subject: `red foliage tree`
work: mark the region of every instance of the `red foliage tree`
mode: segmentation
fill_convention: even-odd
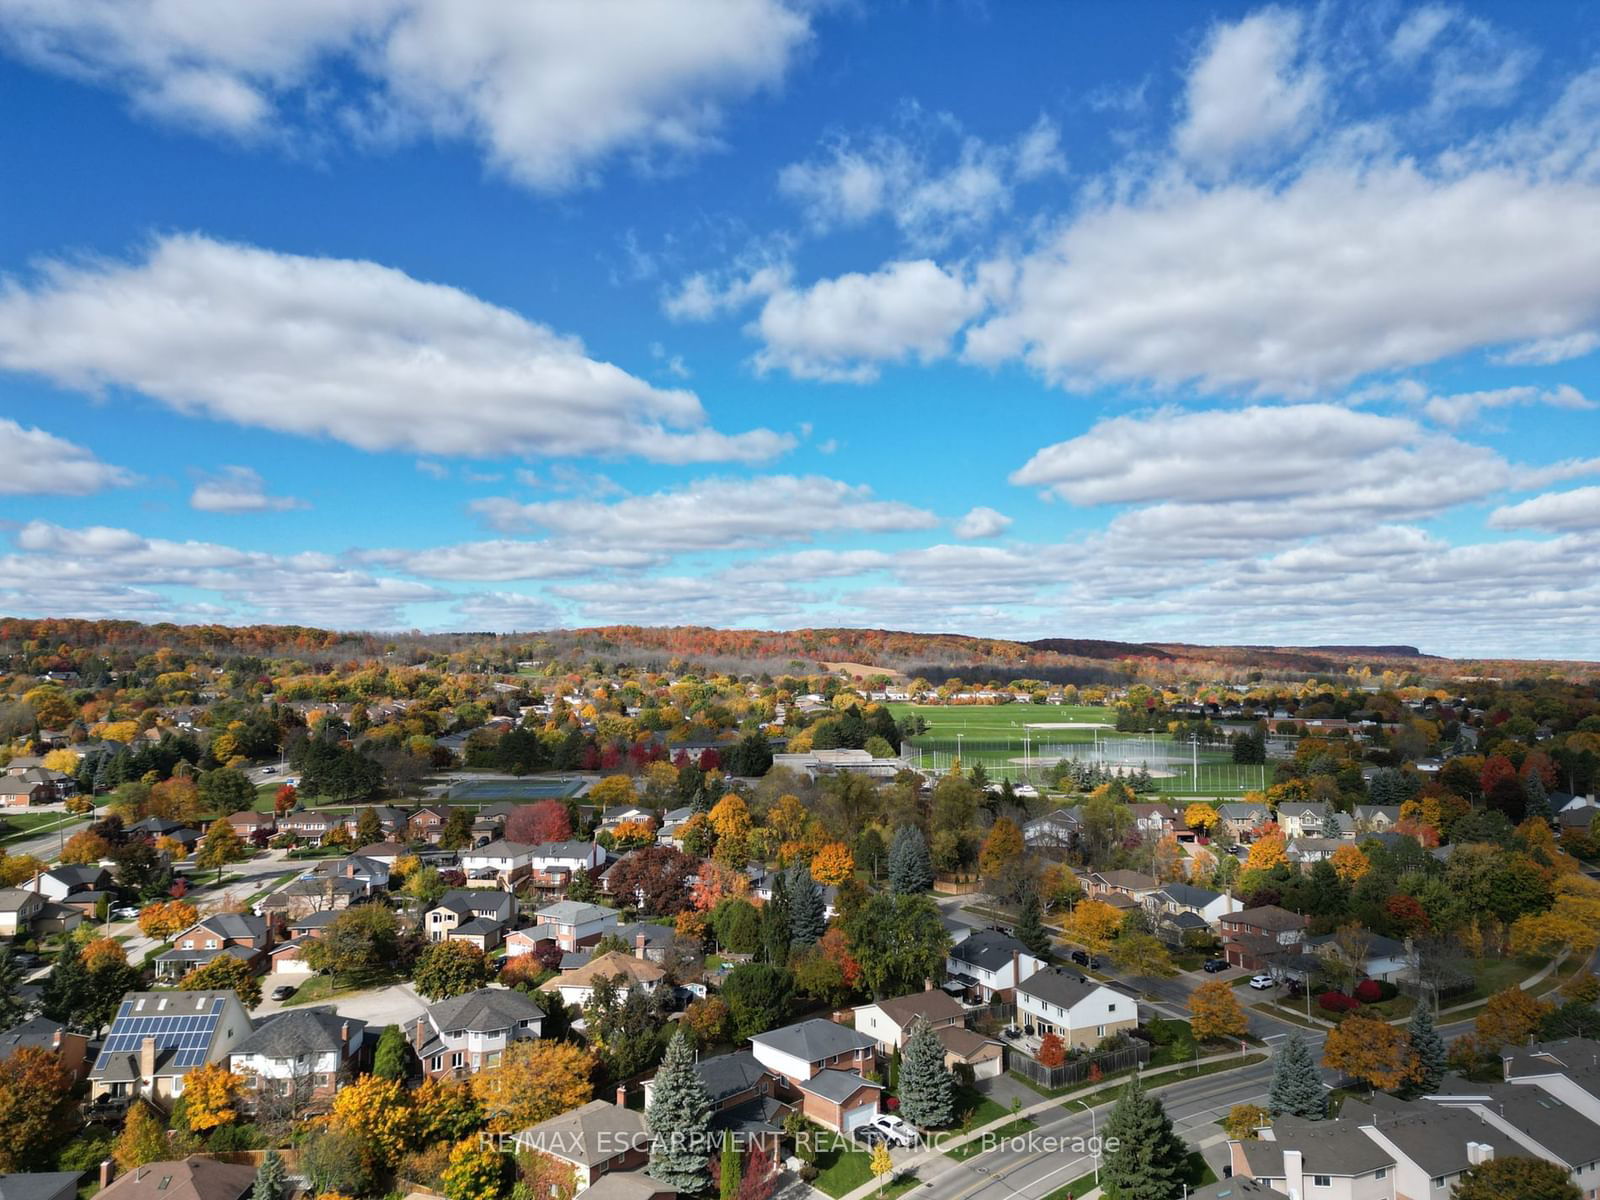
[[[508,841],[531,845],[568,840],[572,835],[572,826],[569,811],[564,803],[553,799],[515,808],[507,818],[504,835]]]
[[[703,772],[720,769],[722,764],[719,752],[715,748],[707,747],[700,752],[697,766]]]
[[[1389,897],[1385,902],[1385,910],[1402,934],[1412,934],[1428,930],[1431,924],[1426,912],[1420,903],[1412,896],[1401,893]]]
[[[1363,1004],[1370,1004],[1379,1002],[1382,998],[1382,990],[1377,980],[1367,979],[1357,985],[1354,991],[1355,998]]]
[[[1037,1056],[1039,1063],[1046,1068],[1052,1068],[1060,1066],[1065,1062],[1065,1047],[1060,1037],[1052,1032],[1045,1035],[1040,1044]]]
[[[610,893],[622,902],[658,916],[674,916],[690,906],[689,878],[695,873],[698,861],[671,847],[657,846],[633,852],[622,859],[610,870]]]
[[[1480,789],[1485,796],[1489,795],[1498,783],[1508,780],[1514,781],[1518,778],[1516,770],[1508,758],[1503,755],[1495,754],[1486,759],[1480,771],[1479,778]]]

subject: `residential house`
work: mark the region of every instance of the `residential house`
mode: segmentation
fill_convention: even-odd
[[[522,992],[498,987],[488,987],[441,1001],[429,1007],[411,1026],[412,1043],[429,1077],[463,1078],[474,1072],[499,1065],[502,1054],[513,1042],[539,1038],[545,1011]]]
[[[470,882],[488,881],[503,886],[512,886],[531,872],[535,846],[499,839],[476,848],[464,850],[461,855],[461,866]]]
[[[579,841],[546,842],[532,848],[529,865],[529,872],[534,887],[548,897],[555,898],[563,895],[573,876],[579,872],[596,870],[606,862],[606,852],[598,843]]]
[[[633,822],[648,822],[655,825],[655,813],[653,809],[635,804],[610,805],[602,810],[597,830],[614,832],[621,824]]]
[[[1363,978],[1396,982],[1411,969],[1411,957],[1404,943],[1382,935],[1367,932],[1362,935],[1362,962],[1354,965]],[[1337,933],[1302,937],[1301,944],[1306,953],[1320,958],[1343,953]]]
[[[1019,1024],[1031,1025],[1039,1038],[1054,1032],[1069,1048],[1084,1049],[1093,1047],[1108,1037],[1133,1029],[1138,1023],[1137,1001],[1128,995],[1089,979],[1073,971],[1053,967],[1034,972],[1018,983],[1016,990],[1017,1017]]]
[[[1532,1046],[1509,1049],[1502,1052],[1503,1079],[1506,1083],[1542,1091],[1552,1100],[1578,1111],[1592,1121],[1600,1124],[1600,1041],[1584,1038],[1569,1038],[1538,1043]]]
[[[1008,935],[989,930],[979,930],[951,948],[946,957],[947,982],[942,986],[956,994],[964,994],[984,1003],[1011,1003],[1017,983],[1045,965],[1043,961],[1032,955],[1020,941]]]
[[[228,815],[224,818],[239,836],[247,842],[259,835],[269,837],[278,832],[279,825],[277,816],[272,812],[245,811]],[[331,826],[331,820],[322,814],[306,814],[315,817],[324,824],[315,835],[319,840]]]
[[[1314,802],[1290,803],[1281,804],[1277,813],[1277,821],[1284,836],[1288,840],[1329,837],[1334,838],[1355,837],[1355,823],[1350,817],[1334,810],[1326,803]]]
[[[1355,806],[1353,814],[1356,830],[1360,833],[1379,833],[1391,831],[1400,819],[1400,806],[1366,804]]]
[[[378,819],[379,826],[386,838],[400,838],[406,835],[410,815],[407,810],[387,805],[368,805],[351,809],[342,819],[343,826],[347,833],[353,836],[357,834],[358,826],[363,808],[370,809]]]
[[[1298,954],[1298,944],[1304,936],[1310,919],[1275,905],[1265,905],[1225,915],[1220,920],[1220,933],[1224,947],[1224,956],[1231,965],[1254,971],[1273,969],[1284,955]]]
[[[695,1069],[706,1089],[712,1108],[712,1127],[714,1131],[732,1130],[747,1135],[774,1137],[781,1133],[783,1119],[792,1110],[778,1098],[779,1076],[764,1066],[748,1049],[697,1060]],[[645,1109],[653,1102],[655,1077],[644,1082]]]
[[[55,786],[47,780],[30,778],[30,773],[0,776],[0,805],[7,807],[23,807],[53,803],[57,799]]]
[[[423,805],[409,815],[407,827],[409,837],[413,840],[438,844],[452,812],[451,806],[439,804]]]
[[[27,938],[58,932],[69,932],[82,922],[82,913],[75,908],[49,899],[39,893],[21,888],[2,888],[0,892],[0,937]]]
[[[1404,1102],[1376,1093],[1369,1102],[1349,1101],[1341,1108],[1339,1124],[1351,1124],[1394,1162],[1393,1183],[1395,1197],[1449,1197],[1462,1175],[1472,1167],[1495,1158],[1527,1154],[1516,1138],[1470,1109]],[[1593,1155],[1600,1159],[1600,1143],[1593,1143]]]
[[[939,1028],[935,1032],[945,1050],[945,1067],[953,1071],[960,1067],[970,1068],[974,1080],[996,1078],[1006,1071],[1006,1048],[1003,1042],[982,1035],[964,1027],[951,1025]]]
[[[1086,896],[1123,908],[1144,907],[1148,898],[1161,887],[1161,881],[1152,876],[1137,871],[1121,869],[1090,873],[1082,878]]]
[[[234,957],[256,969],[264,965],[271,940],[269,927],[263,918],[254,914],[225,912],[210,915],[173,938],[173,948],[155,959],[155,976],[157,980],[172,981],[222,955]]]
[[[1253,1179],[1242,1176],[1233,1176],[1188,1192],[1188,1200],[1298,1200]]]
[[[751,1040],[751,1052],[756,1060],[782,1080],[778,1096],[796,1104],[805,1116],[828,1129],[847,1134],[877,1117],[882,1086],[863,1077],[876,1068],[876,1042],[869,1035],[820,1018],[755,1035]]]
[[[1263,1185],[1301,1200],[1396,1200],[1395,1177],[1397,1158],[1351,1122],[1336,1118],[1315,1122],[1283,1114],[1270,1127],[1262,1129],[1257,1140],[1229,1140],[1230,1164],[1234,1178],[1250,1178]],[[1424,1190],[1408,1200],[1446,1200],[1449,1191]]]
[[[657,843],[682,850],[681,836],[685,827],[694,814],[693,807],[680,807],[667,811],[662,815],[660,827],[657,832]]]
[[[353,1077],[370,1056],[364,1021],[339,1015],[332,1006],[286,1010],[264,1017],[252,1033],[229,1050],[229,1069],[244,1079],[243,1106],[255,1112],[284,1104],[293,1116],[327,1108],[341,1083]]]
[[[620,913],[616,910],[592,904],[562,900],[535,911],[535,928],[529,932],[534,939],[554,941],[564,952],[577,952],[581,947],[592,946],[608,933],[617,932]]]
[[[921,1017],[933,1029],[963,1025],[966,1011],[960,1003],[940,988],[920,993],[882,1000],[855,1008],[855,1029],[873,1037],[882,1056],[888,1058],[897,1050],[902,1049],[914,1021]]]
[[[1024,840],[1029,847],[1042,850],[1066,850],[1074,846],[1082,830],[1081,806],[1059,808],[1025,823],[1023,827]]]
[[[1229,801],[1215,805],[1220,821],[1237,842],[1249,842],[1255,829],[1271,821],[1271,813],[1265,804]]]
[[[338,818],[321,811],[300,809],[292,811],[277,820],[276,824],[279,831],[289,833],[302,840],[316,844],[320,844],[327,834],[340,823]]]
[[[1159,924],[1164,917],[1170,919],[1186,914],[1200,918],[1206,928],[1215,929],[1225,915],[1238,910],[1240,904],[1231,894],[1182,882],[1175,882],[1162,885],[1146,899],[1146,906]]]
[[[498,947],[516,914],[517,902],[513,894],[495,889],[449,889],[424,916],[424,931],[428,941],[462,940],[471,942],[487,952]]]
[[[252,1164],[231,1164],[193,1154],[180,1161],[157,1161],[144,1164],[116,1178],[96,1193],[97,1200],[241,1200],[252,1193],[257,1168]]]
[[[83,1175],[82,1171],[60,1171],[54,1172],[9,1173],[0,1174],[0,1200],[76,1200]]]
[[[648,1159],[651,1139],[642,1113],[601,1100],[596,1100],[542,1122],[515,1135],[515,1143],[519,1150],[540,1153],[567,1164],[572,1168],[576,1192],[581,1195],[603,1177],[614,1172],[629,1172],[644,1165]]]
[[[51,867],[28,880],[24,887],[54,901],[63,901],[72,895],[86,892],[95,893],[107,893],[111,888],[112,881],[111,872],[97,864],[69,864]]]
[[[1558,1163],[1572,1175],[1572,1181],[1586,1198],[1600,1194],[1600,1122],[1580,1109],[1565,1104],[1539,1087],[1520,1087],[1510,1083],[1484,1084],[1449,1076],[1429,1099],[1445,1107],[1466,1109],[1517,1143],[1521,1154]]]
[[[392,870],[395,863],[410,852],[405,844],[394,841],[381,841],[360,847],[354,852],[355,856],[377,862]]]
[[[62,1066],[77,1079],[85,1077],[89,1068],[87,1035],[69,1030],[64,1024],[42,1016],[34,1016],[0,1033],[0,1062],[7,1060],[18,1050],[26,1047],[51,1051],[56,1054]]]
[[[89,1076],[91,1102],[109,1098],[120,1103],[141,1096],[166,1106],[182,1092],[183,1080],[190,1070],[207,1063],[225,1060],[232,1048],[251,1033],[253,1025],[237,994],[233,990],[184,992],[129,992],[123,998]]]
[[[1176,809],[1169,805],[1157,802],[1146,802],[1127,805],[1135,818],[1135,828],[1149,840],[1155,840],[1168,835],[1176,835],[1181,825],[1181,818]]]
[[[327,878],[347,881],[357,886],[360,896],[369,897],[387,888],[390,876],[389,866],[381,861],[354,854],[347,857],[338,859],[325,859],[317,863],[308,874],[316,878]]]
[[[1286,855],[1288,862],[1303,872],[1309,871],[1315,864],[1331,859],[1334,852],[1341,846],[1347,844],[1344,839],[1336,837],[1311,837],[1307,836],[1289,841],[1286,846]]]
[[[564,971],[541,986],[540,990],[558,995],[565,1004],[582,1006],[588,1003],[598,982],[603,979],[615,983],[619,999],[637,993],[650,994],[660,987],[667,974],[665,969],[643,957],[613,951],[591,959],[574,969]]]
[[[677,941],[675,927],[647,922],[634,922],[618,927],[613,934],[627,946],[631,946],[636,957],[642,957],[658,964],[665,963]]]

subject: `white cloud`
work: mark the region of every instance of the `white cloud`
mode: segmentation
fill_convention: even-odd
[[[766,459],[793,446],[794,438],[762,429],[732,436],[707,428],[699,400],[689,391],[658,389],[611,364],[588,358],[580,342],[452,287],[427,283],[372,262],[295,256],[188,235],[162,238],[141,263],[49,264],[32,288],[12,280],[0,295],[0,366],[42,374],[65,386],[94,391],[110,386],[132,388],[181,411],[289,434],[332,437],[368,451],[406,450],[434,455],[633,455],[668,463]]]
[[[215,475],[201,478],[191,495],[190,505],[197,510],[226,513],[278,511],[310,507],[304,501],[291,497],[267,495],[264,479],[259,473],[249,467],[227,466]]]
[[[778,82],[811,33],[805,9],[775,0],[683,0],[498,3],[493,0],[285,0],[234,7],[201,0],[104,0],[64,5],[48,0],[0,0],[0,31],[12,53],[39,66],[123,91],[140,112],[246,139],[280,135],[303,120],[377,141],[426,136],[469,141],[497,168],[529,187],[559,190],[580,183],[617,152],[685,153],[713,144],[724,105]]]
[[[87,495],[110,487],[131,485],[137,478],[125,469],[102,462],[88,449],[35,427],[25,427],[13,420],[0,417],[0,442],[8,448],[10,464],[0,474],[0,495]]]
[[[943,114],[932,116],[911,105],[903,113],[900,132],[877,130],[856,138],[836,137],[818,158],[786,165],[778,175],[779,190],[799,206],[815,232],[859,225],[880,216],[889,218],[911,245],[936,249],[956,236],[980,231],[1011,206],[1015,185],[1066,171],[1058,126],[1043,115],[1011,145],[990,143],[964,132],[954,118]]]
[[[956,522],[953,527],[954,535],[964,540],[977,540],[996,536],[1001,533],[1013,523],[1012,518],[992,508],[984,506],[978,506],[973,508]]]
[[[1540,405],[1569,410],[1592,410],[1597,406],[1569,384],[1550,389],[1524,386],[1432,397],[1423,406],[1424,413],[1434,422],[1453,428],[1459,428],[1476,420],[1484,411],[1498,408]]]
[[[1411,64],[1427,51],[1456,15],[1455,10],[1439,5],[1418,6],[1403,19],[1391,37],[1388,47],[1389,55],[1402,64]]]
[[[470,630],[496,633],[536,630],[542,631],[560,627],[562,623],[559,611],[543,597],[497,591],[471,594],[463,597],[452,607],[452,611],[461,617]]]
[[[820,281],[804,289],[784,289],[770,296],[752,327],[765,343],[755,360],[759,370],[783,369],[796,377],[834,381],[868,382],[876,378],[880,362],[901,362],[912,356],[926,362],[944,355],[955,332],[984,306],[981,289],[925,259],[890,263],[871,274],[851,273]]]
[[[706,479],[671,490],[604,503],[590,500],[569,500],[522,504],[506,499],[475,501],[470,507],[495,528],[505,531],[538,527],[587,545],[637,547],[647,551],[737,548],[806,540],[820,532],[892,532],[931,528],[938,523],[935,515],[900,502],[874,499],[870,488],[818,476],[767,476],[750,479]]]
[[[1399,68],[1413,74],[1430,64],[1429,115],[1439,118],[1467,106],[1490,106],[1506,103],[1532,67],[1536,56],[1527,48],[1486,21],[1451,8],[1428,4],[1409,13],[1396,29],[1386,49]]]
[[[1548,531],[1583,531],[1600,529],[1600,486],[1591,486],[1564,492],[1546,494],[1515,504],[1498,508],[1489,516],[1489,526],[1499,529],[1536,529]]]
[[[1296,12],[1268,7],[1233,24],[1215,26],[1192,66],[1187,83],[1186,116],[1175,132],[1175,144],[1183,157],[1204,167],[1220,167],[1263,147],[1296,145],[1311,132],[1324,100],[1324,74],[1316,65],[1303,62],[1304,19]]]
[[[673,291],[663,297],[662,309],[669,318],[681,321],[706,321],[723,314],[736,311],[755,301],[787,287],[792,277],[792,267],[786,262],[776,262],[753,268],[747,272],[736,270],[717,273],[698,272],[689,276]]]
[[[414,465],[417,471],[435,480],[443,480],[449,477],[449,468],[442,464],[428,460],[417,460]]]
[[[1503,365],[1551,365],[1587,355],[1600,346],[1600,333],[1587,330],[1565,336],[1541,339],[1519,345],[1493,356],[1494,361]]]
[[[1177,181],[1154,188],[1143,198],[1110,200],[1082,213],[1021,262],[1014,290],[997,315],[967,333],[966,355],[985,364],[1020,357],[1049,379],[1071,387],[1140,380],[1160,385],[1298,393],[1343,382],[1366,373],[1428,363],[1469,350],[1531,339],[1562,337],[1590,328],[1600,312],[1600,241],[1571,237],[1571,230],[1600,225],[1600,187],[1581,182],[1543,183],[1502,168],[1438,178],[1407,162],[1384,166],[1312,168],[1283,185],[1233,183],[1208,189]]]
[[[505,539],[490,539],[416,550],[380,549],[357,551],[351,557],[357,562],[391,567],[423,578],[447,581],[502,582],[518,580],[567,579],[614,571],[635,571],[664,564],[666,556],[652,548],[580,545],[567,542]]]

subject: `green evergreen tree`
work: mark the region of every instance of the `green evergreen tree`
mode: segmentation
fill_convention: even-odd
[[[28,1008],[21,998],[19,990],[22,982],[22,973],[13,958],[9,947],[0,947],[0,1030],[9,1029],[27,1018]]]
[[[802,947],[813,945],[820,939],[826,927],[825,904],[822,889],[811,876],[809,868],[804,862],[796,862],[787,872],[786,888],[790,907],[790,945]]]
[[[888,871],[891,890],[900,895],[926,892],[932,888],[934,875],[930,851],[921,830],[914,826],[904,826],[897,830],[891,845],[888,860]]]
[[[791,911],[785,872],[778,872],[773,877],[771,898],[762,911],[762,936],[767,962],[778,967],[787,967],[792,931]]]
[[[724,1135],[720,1167],[719,1192],[720,1200],[737,1200],[742,1180],[742,1159],[733,1136]]]
[[[385,1026],[378,1040],[374,1054],[372,1074],[381,1078],[401,1080],[408,1074],[410,1051],[407,1040],[399,1027],[393,1024]]]
[[[53,967],[44,984],[41,995],[41,1008],[44,1015],[68,1025],[77,1025],[90,1001],[92,982],[89,972],[81,961],[78,942],[68,937],[64,943]]]
[[[1048,954],[1051,947],[1051,936],[1042,921],[1041,908],[1037,888],[1030,886],[1024,894],[1014,934],[1034,955],[1042,957]]]
[[[1188,1148],[1176,1134],[1171,1121],[1160,1100],[1147,1094],[1138,1075],[1125,1086],[1104,1128],[1106,1145],[1117,1147],[1107,1151],[1100,1172],[1101,1187],[1108,1200],[1170,1200],[1180,1194],[1187,1166]]]
[[[285,1191],[286,1179],[286,1171],[284,1163],[277,1151],[268,1149],[256,1173],[250,1200],[279,1200]]]
[[[948,1126],[955,1117],[956,1083],[954,1075],[945,1065],[945,1049],[925,1019],[917,1018],[911,1025],[898,1072],[898,1091],[901,1113],[905,1119],[923,1129]]]
[[[710,1138],[711,1102],[696,1068],[692,1038],[682,1029],[671,1040],[655,1078],[652,1099],[645,1116],[652,1135],[648,1171],[652,1176],[681,1193],[700,1193],[711,1186],[707,1163],[713,1145]]]
[[[1276,1114],[1286,1113],[1312,1120],[1320,1120],[1326,1115],[1327,1097],[1309,1048],[1302,1037],[1297,1033],[1289,1036],[1275,1059],[1268,1107]]]
[[[1537,771],[1530,771],[1525,786],[1525,818],[1538,818],[1553,824],[1553,816],[1548,794]]]
[[[1411,1047],[1417,1056],[1420,1067],[1420,1077],[1412,1086],[1413,1093],[1426,1096],[1437,1090],[1445,1075],[1447,1063],[1447,1050],[1443,1039],[1436,1030],[1431,1013],[1431,1005],[1424,1002],[1417,1005],[1409,1025],[1409,1039]]]

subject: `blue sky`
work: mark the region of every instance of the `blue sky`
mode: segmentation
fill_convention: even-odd
[[[0,127],[0,427],[12,466],[0,476],[0,610],[13,614],[310,623],[340,627],[504,630],[619,622],[754,626],[861,625],[992,634],[1228,642],[1411,642],[1438,654],[1596,657],[1600,577],[1600,31],[1593,6],[854,5],[751,0],[506,5],[414,0],[218,5],[197,0],[0,1],[0,76],[10,120]]]

